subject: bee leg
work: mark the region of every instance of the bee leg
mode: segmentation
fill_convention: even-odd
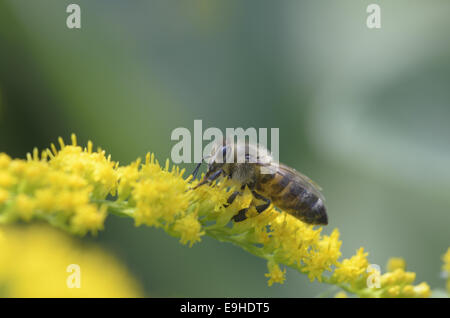
[[[217,179],[223,172],[223,170],[221,169],[217,171],[207,179],[210,181],[213,181]]]
[[[233,221],[238,222],[244,221],[246,218],[247,220],[246,213],[248,210],[248,208],[243,208],[245,209],[241,209],[238,213],[239,214],[237,214],[232,217]]]
[[[246,213],[249,208],[246,208],[239,210],[237,214],[232,217],[232,220],[236,222],[240,222],[245,220],[246,218],[247,220]],[[241,186],[241,190],[244,191],[246,186],[250,188],[251,186],[252,185],[244,184]],[[232,199],[234,200],[237,195]],[[233,192],[232,197],[234,194]],[[231,198],[230,196],[229,200]],[[238,192],[237,190],[236,192]],[[240,192],[239,194],[241,194]]]
[[[264,211],[270,206],[271,202],[271,200],[261,195],[254,191],[252,191],[253,196],[257,199],[264,201],[265,203],[261,205],[255,207],[258,213],[262,213]]]
[[[223,205],[225,206],[223,207],[227,207],[233,203],[236,198],[240,193],[239,191],[234,191],[227,200],[227,203]]]
[[[271,200],[261,195],[254,191],[252,191],[253,196],[257,199],[264,201],[265,203],[261,205],[255,207],[258,213],[262,213],[264,211],[270,206],[271,202]],[[239,222],[244,220],[247,219],[246,214],[249,208],[243,208],[245,209],[241,209],[232,219],[236,222]],[[235,199],[234,197],[233,200]]]
[[[211,182],[217,179],[223,172],[222,168],[213,174],[207,177],[205,175],[205,177],[200,183],[196,185],[193,189],[195,189],[209,182]]]

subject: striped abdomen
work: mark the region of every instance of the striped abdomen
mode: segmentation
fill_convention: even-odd
[[[322,199],[312,183],[302,176],[295,173],[295,170],[281,170],[273,174],[261,174],[256,183],[256,191],[271,199],[274,205],[288,213],[309,224],[327,225],[328,221],[325,207]]]

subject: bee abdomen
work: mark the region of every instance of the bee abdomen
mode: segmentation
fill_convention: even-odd
[[[290,183],[291,180],[287,176],[283,176],[278,174],[274,174],[272,175],[273,177],[272,178],[268,177],[265,177],[267,181],[266,180],[266,185],[263,186],[267,188],[268,188],[273,195],[277,196],[281,196],[282,192],[284,192],[287,188]]]
[[[305,222],[311,224],[324,225],[328,225],[328,219],[325,206],[321,198],[317,198],[314,204],[305,207],[305,205],[301,204],[296,206],[300,208],[298,208],[293,210],[293,215]]]
[[[274,203],[282,209],[303,221],[309,224],[315,224],[326,225],[328,224],[328,220],[325,207],[323,201],[313,193],[304,188],[300,185],[294,182],[291,182],[288,188],[280,194],[282,195],[274,199]]]

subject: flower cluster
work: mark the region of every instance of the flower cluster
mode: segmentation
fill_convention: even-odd
[[[58,152],[55,146],[51,145],[51,150],[44,150],[40,156],[37,149],[27,156],[27,160],[12,159],[4,153],[0,154],[0,220],[2,224],[20,219],[27,221],[34,219],[43,219],[55,225],[76,233],[84,234],[89,231],[95,233],[102,228],[106,215],[107,206],[96,204],[96,200],[104,200],[109,193],[114,194],[117,187],[117,178],[116,164],[104,156],[105,152],[100,149],[93,153],[91,141],[85,149],[77,145],[75,136],[72,135],[72,145],[66,146],[60,137],[59,141],[61,148]]]
[[[189,180],[183,179],[184,170],[180,170],[177,166],[170,169],[169,161],[167,160],[164,168],[159,165],[153,154],[147,154],[145,163],[141,166],[139,160],[126,167],[119,167],[119,191],[118,196],[120,200],[128,200],[127,206],[134,211],[133,216],[137,225],[145,224],[149,226],[162,227],[170,234],[180,237],[183,244],[189,244],[189,246],[198,241],[204,233],[198,219],[196,210],[190,207],[193,197],[194,192],[190,191]]]
[[[365,273],[369,265],[369,263],[367,259],[368,253],[364,253],[363,248],[360,248],[355,255],[348,259],[344,259],[341,263],[338,264],[334,272],[333,277],[338,283],[349,283],[353,285],[354,288],[357,285],[365,285],[364,277],[365,279]]]
[[[184,171],[166,161],[162,167],[152,154],[148,154],[144,163],[139,159],[127,166],[119,166],[99,148],[95,153],[90,142],[85,149],[77,145],[76,138],[72,135],[72,145],[67,145],[60,139],[61,150],[57,150],[53,145],[39,157],[37,149],[28,157],[28,161],[14,160],[0,153],[0,222],[22,219],[42,218],[54,224],[82,234],[88,231],[94,232],[102,228],[107,212],[134,218],[136,224],[163,228],[169,234],[179,238],[181,243],[191,246],[205,235],[237,245],[249,252],[267,260],[269,284],[284,282],[286,271],[280,265],[290,266],[307,275],[311,281],[315,280],[336,285],[351,293],[366,297],[427,297],[430,293],[429,287],[424,283],[414,286],[415,273],[405,272],[403,262],[393,260],[387,273],[381,275],[381,288],[368,288],[367,281],[372,272],[367,270],[369,265],[366,252],[361,248],[350,258],[341,260],[339,232],[336,228],[329,236],[321,234],[322,228],[309,225],[271,205],[267,210],[259,214],[253,207],[248,210],[246,220],[235,223],[231,219],[239,210],[249,207],[253,199],[251,192],[246,188],[229,207],[225,203],[234,189],[229,180],[193,189],[200,181],[183,178]]]
[[[423,282],[417,285],[412,285],[416,277],[415,272],[406,272],[406,263],[404,259],[396,257],[389,259],[387,266],[388,272],[380,276],[381,288],[378,292],[381,297],[394,297],[396,298],[401,297],[405,298],[430,297],[431,293],[430,287],[425,283]]]

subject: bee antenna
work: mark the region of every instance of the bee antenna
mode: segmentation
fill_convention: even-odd
[[[207,156],[202,158],[202,161],[199,163],[198,163],[196,167],[192,173],[193,178],[192,179],[191,181],[195,179],[200,167],[203,162],[207,162],[204,160],[209,160],[207,159],[211,158],[211,155],[209,155]]]
[[[200,167],[203,162],[203,160],[202,158],[202,162],[198,163],[196,167],[192,173],[193,178],[191,179],[193,180],[195,179]]]

